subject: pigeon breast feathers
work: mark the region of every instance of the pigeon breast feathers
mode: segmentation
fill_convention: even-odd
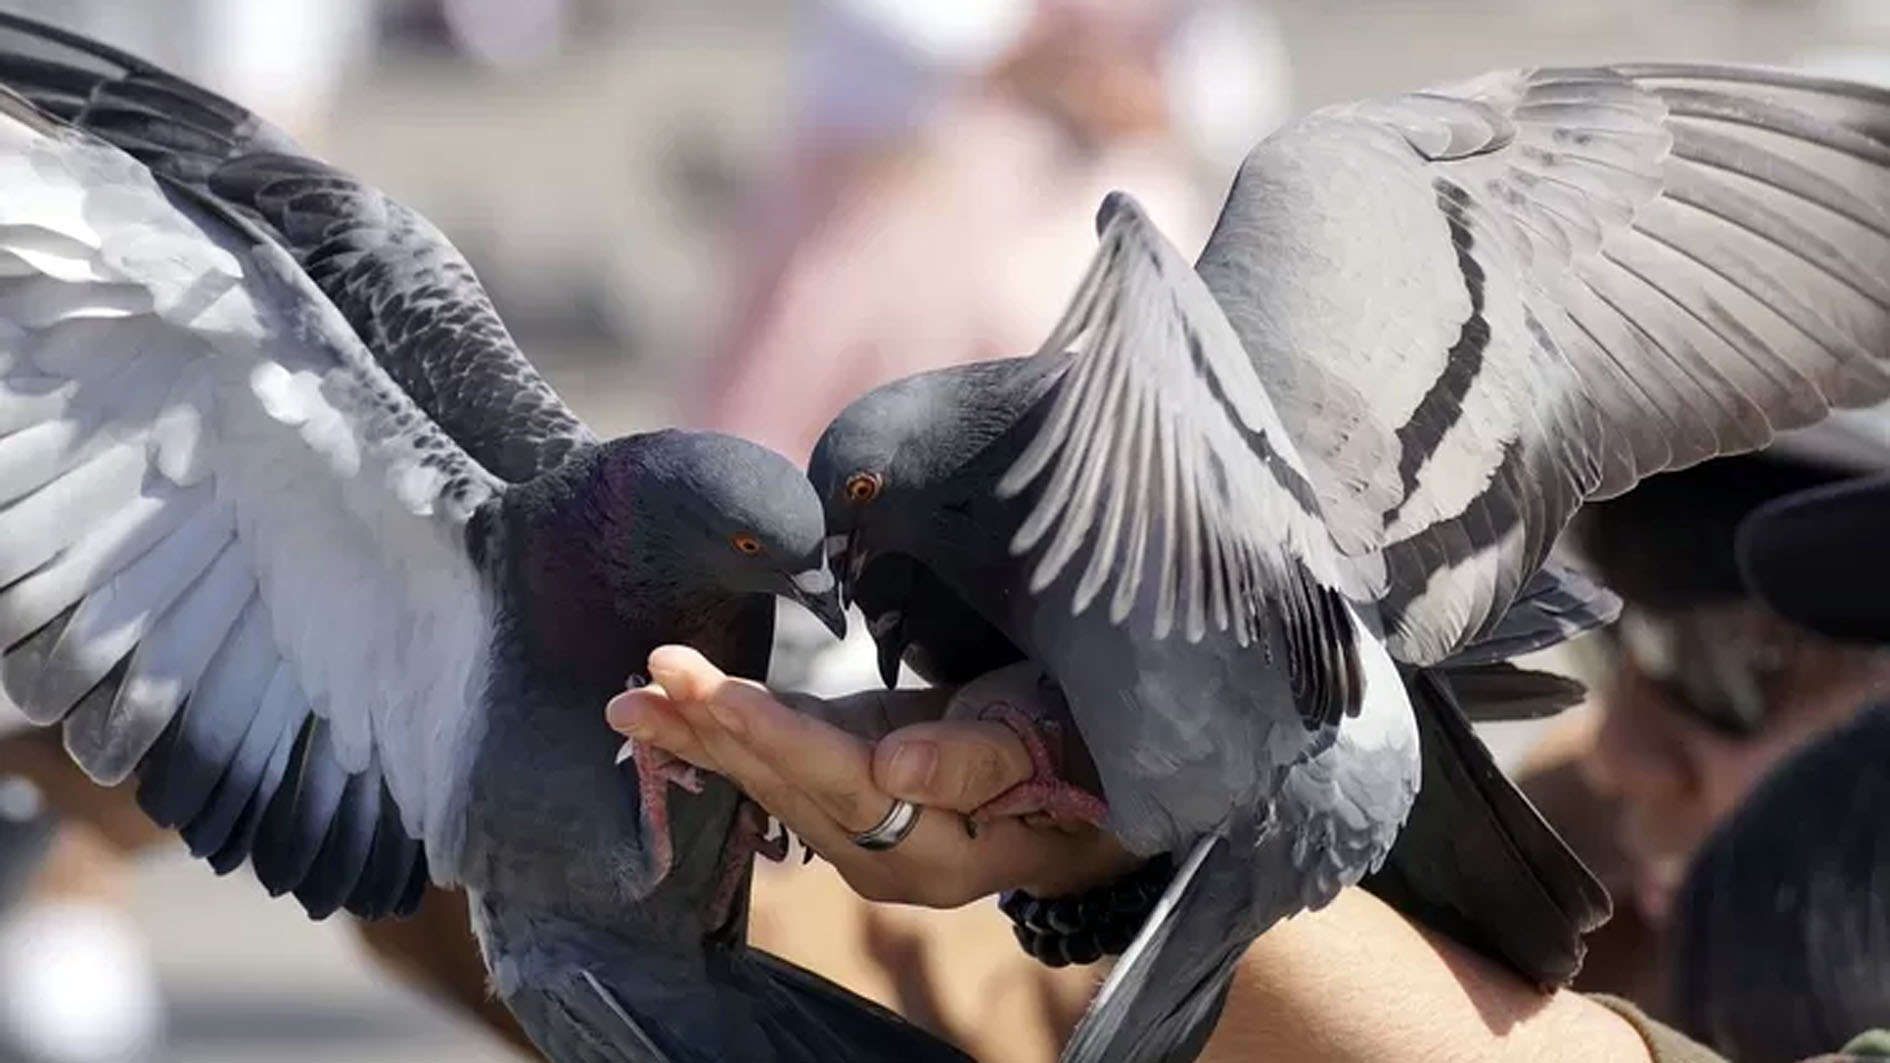
[[[488,639],[489,603],[468,548],[468,521],[502,486],[415,406],[286,252],[211,202],[174,194],[130,156],[40,115],[10,93],[0,97],[0,620],[5,690],[36,723],[64,722],[67,747],[93,778],[113,783],[136,771],[144,807],[225,871],[248,856],[271,891],[292,891],[318,916],[340,907],[375,916],[414,904],[428,871],[450,880],[460,839],[459,807]]]

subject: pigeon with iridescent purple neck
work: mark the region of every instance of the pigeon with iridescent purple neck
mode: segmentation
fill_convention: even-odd
[[[102,784],[134,779],[141,806],[222,872],[248,862],[270,893],[292,892],[315,919],[342,909],[370,918],[410,911],[427,881],[465,887],[494,988],[553,1063],[867,1063],[887,1059],[958,1062],[963,1056],[880,1008],[745,944],[747,886],[764,819],[728,782],[655,762],[619,766],[601,708],[661,643],[690,642],[734,675],[765,678],[777,597],[802,602],[838,632],[845,626],[823,554],[822,507],[798,470],[780,455],[731,436],[668,430],[601,442],[566,408],[517,349],[463,257],[421,216],[300,149],[246,110],[109,48],[10,16],[0,19],[0,680],[32,721],[61,726],[70,755]]]

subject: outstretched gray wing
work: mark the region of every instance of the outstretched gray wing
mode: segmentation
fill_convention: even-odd
[[[1166,323],[1159,335],[1100,320],[1059,398],[1072,412],[1052,421],[1017,478],[1052,467],[1071,482],[1159,482],[1163,454],[1191,454],[1210,491],[1191,509],[1165,505],[1153,516],[1065,506],[1104,545],[1146,520],[1164,537],[1212,536],[1247,565],[1246,584],[1267,583],[1265,540],[1317,538],[1279,498],[1306,495],[1341,562],[1334,584],[1379,601],[1394,654],[1410,663],[1437,663],[1499,621],[1581,501],[1621,491],[1647,474],[1766,444],[1775,433],[1890,394],[1890,146],[1890,93],[1766,70],[1670,66],[1497,72],[1444,89],[1322,110],[1274,134],[1248,157],[1197,269],[1212,303],[1193,291],[1197,274],[1151,269],[1120,247],[1161,241],[1138,211],[1106,208],[1101,264],[1077,302],[1133,296]],[[1286,491],[1274,464],[1289,436],[1309,491]],[[1166,412],[1154,446],[1140,448],[1135,406]],[[1132,395],[1131,406],[1089,417],[1115,394]]]
[[[0,81],[42,109],[141,160],[168,183],[233,212],[285,249],[398,386],[477,462],[508,483],[528,480],[597,440],[521,354],[462,254],[427,220],[374,187],[304,153],[288,136],[243,108],[124,53],[71,34],[0,11]]]
[[[112,784],[136,772],[142,806],[224,871],[248,859],[272,892],[294,891],[315,916],[343,907],[370,916],[412,906],[428,875],[450,880],[458,850],[466,752],[488,643],[489,603],[468,548],[469,520],[502,486],[417,408],[281,246],[163,186],[144,165],[0,93],[0,648],[5,690],[35,723],[63,723],[67,750],[94,779]]]

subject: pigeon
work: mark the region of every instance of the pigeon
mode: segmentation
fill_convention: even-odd
[[[846,596],[863,612],[877,645],[882,680],[893,686],[901,661],[927,682],[956,689],[1025,658],[1043,660],[1035,632],[1061,618],[1026,590],[1030,569],[1007,545],[1027,513],[992,490],[1034,419],[1030,400],[1012,404],[1008,396],[1041,394],[1043,364],[1012,360],[937,371],[888,385],[843,410],[811,457],[810,477],[827,487],[830,547]],[[1394,694],[1389,709],[1417,714],[1423,781],[1388,862],[1362,884],[1398,909],[1543,985],[1565,984],[1576,974],[1583,954],[1582,934],[1603,922],[1611,911],[1606,891],[1503,774],[1470,729],[1470,722],[1544,717],[1579,702],[1586,692],[1572,679],[1515,667],[1507,658],[1547,647],[1615,619],[1620,600],[1571,570],[1544,568],[1493,632],[1435,669],[1403,669],[1410,709]],[[1018,732],[1035,770],[1032,779],[973,811],[971,820],[1033,812],[1109,825],[1108,810],[1084,790],[1096,774],[1085,747],[1061,742],[1069,716],[1008,711],[988,715]],[[1209,1031],[1210,1013],[1167,1058],[1189,1058]],[[1005,422],[1012,426],[995,438],[953,427]],[[1126,651],[1121,684],[1149,665]],[[1395,689],[1396,665],[1380,661],[1382,686]],[[930,440],[906,436],[913,425],[939,430]]]
[[[1608,916],[1607,895],[1498,771],[1472,730],[1452,671],[1472,667],[1492,713],[1551,711],[1570,697],[1505,660],[1605,621],[1618,606],[1545,564],[1574,509],[1660,471],[1766,445],[1775,434],[1890,396],[1890,93],[1758,67],[1643,65],[1496,71],[1430,90],[1325,108],[1277,130],[1243,161],[1209,242],[1192,267],[1126,193],[1111,193],[1098,211],[1099,248],[1066,313],[1036,355],[927,373],[882,387],[842,411],[815,448],[808,473],[826,502],[832,563],[844,584],[872,581],[874,559],[902,555],[937,579],[904,583],[954,597],[1059,683],[1099,777],[1107,826],[1138,854],[1176,856],[1170,889],[1097,994],[1064,1052],[1065,1063],[1137,1063],[1194,1058],[1217,1016],[1236,959],[1263,929],[1376,874],[1380,894],[1492,952],[1545,987],[1568,981],[1580,965],[1580,935]],[[878,628],[893,634],[913,628],[887,576]]]
[[[666,430],[601,441],[568,410],[517,349],[463,257],[421,216],[316,158],[240,107],[96,42],[6,15],[0,57],[0,680],[31,721],[61,726],[66,750],[100,784],[133,780],[141,807],[221,873],[247,862],[270,894],[292,893],[314,919],[342,909],[368,919],[410,912],[427,881],[464,888],[494,989],[554,1063],[959,1060],[965,1056],[859,997],[745,944],[748,882],[765,818],[729,784],[640,750],[619,766],[601,708],[660,643],[689,642],[734,675],[765,679],[777,597],[800,602],[840,634],[846,624],[824,555],[822,506],[798,468],[778,453],[727,435]]]

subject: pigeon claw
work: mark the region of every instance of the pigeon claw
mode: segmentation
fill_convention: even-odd
[[[650,777],[693,794],[701,794],[703,787],[703,779],[699,769],[663,750],[638,743],[634,739],[627,740],[618,754],[618,764],[628,760],[633,761],[640,778]]]
[[[1024,746],[1032,767],[1032,776],[995,797],[969,814],[969,824],[980,824],[1007,817],[1045,817],[1057,824],[1103,825],[1107,816],[1107,805],[1100,797],[1059,777],[1057,767],[1060,760],[1061,728],[1056,722],[1039,720],[1007,702],[997,702],[980,710],[979,718],[1001,723],[1016,734]]]
[[[756,855],[777,863],[783,863],[790,853],[791,841],[789,834],[784,825],[775,817],[767,815],[765,828],[761,833],[756,845]]]

